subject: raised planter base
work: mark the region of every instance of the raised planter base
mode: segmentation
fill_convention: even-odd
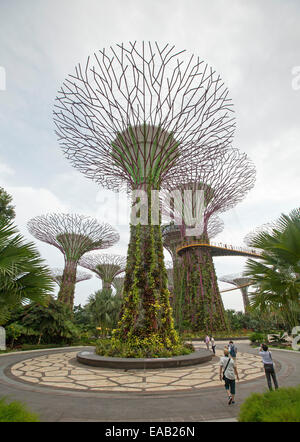
[[[142,369],[165,368],[170,368],[201,364],[210,361],[213,357],[213,353],[205,349],[201,349],[188,355],[169,357],[171,358],[129,358],[107,357],[97,355],[94,351],[82,351],[77,354],[77,361],[86,365],[109,368],[120,369]]]

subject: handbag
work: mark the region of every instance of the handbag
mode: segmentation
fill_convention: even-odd
[[[230,358],[229,358],[226,366],[224,372],[223,370],[223,375],[222,379],[225,380],[226,379],[225,374],[227,368],[230,361]]]

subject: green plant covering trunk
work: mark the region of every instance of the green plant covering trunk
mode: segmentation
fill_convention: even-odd
[[[57,300],[69,306],[71,310],[73,309],[74,299],[75,288],[76,280],[77,262],[71,261],[66,260],[59,291],[58,295]]]
[[[179,339],[175,330],[170,303],[170,293],[167,287],[167,274],[164,263],[163,248],[160,225],[151,225],[151,193],[148,188],[148,225],[130,226],[131,235],[128,249],[126,273],[124,284],[123,303],[117,329],[113,333],[113,340],[117,340],[137,346],[150,345],[172,349],[179,344]]]
[[[181,286],[183,266],[182,265],[182,261],[177,255],[173,261],[173,278],[174,282],[173,301],[172,305],[174,314],[174,319],[176,327],[181,331],[183,330],[183,320],[182,307],[184,303],[182,296]]]
[[[182,253],[182,264],[181,297],[177,304],[181,303],[182,319],[184,326],[194,331],[204,331],[207,333],[218,331],[228,330],[223,303],[218,287],[216,273],[211,254],[209,249],[189,247]],[[206,243],[210,243],[207,237],[204,233],[203,237],[196,239],[188,238],[188,242]],[[180,309],[180,304],[177,308]]]

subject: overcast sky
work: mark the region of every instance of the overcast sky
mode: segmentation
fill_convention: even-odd
[[[299,205],[300,181],[299,173],[300,153],[300,2],[296,0],[150,0],[0,0],[0,183],[13,197],[17,215],[16,223],[26,238],[35,241],[42,255],[51,267],[63,266],[63,257],[58,249],[34,239],[27,231],[26,224],[31,217],[50,212],[70,212],[89,215],[111,223],[117,228],[121,236],[120,242],[106,252],[126,254],[128,241],[128,207],[125,197],[118,202],[116,195],[101,188],[72,168],[61,152],[55,135],[52,114],[54,100],[64,78],[72,71],[77,63],[86,61],[87,56],[100,49],[119,43],[138,40],[173,44],[180,50],[185,49],[201,58],[216,69],[229,89],[234,105],[237,127],[233,146],[248,154],[257,167],[257,183],[244,201],[222,216],[226,228],[215,240],[243,246],[243,237],[256,226],[274,220],[283,212],[288,212]],[[218,276],[242,271],[246,259],[234,257],[214,259]],[[75,304],[84,304],[91,293],[100,287],[99,279],[94,278],[76,285]],[[225,307],[242,311],[242,296],[237,290],[222,295]],[[220,283],[220,289],[231,288],[226,283]],[[166,251],[166,259],[171,259]]]

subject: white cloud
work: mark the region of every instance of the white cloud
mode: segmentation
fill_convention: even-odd
[[[115,225],[121,235],[121,241],[112,250],[126,255],[129,236],[128,221],[128,203],[124,195],[117,206],[116,194],[100,188],[73,169],[61,153],[54,134],[51,113],[56,92],[67,75],[73,71],[76,63],[84,63],[87,56],[98,49],[118,43],[137,40],[165,42],[192,53],[211,64],[224,80],[232,97],[237,119],[236,147],[248,153],[257,168],[257,183],[243,202],[221,216],[225,222],[225,230],[216,240],[242,246],[243,236],[262,223],[269,221],[299,205],[300,176],[299,171],[300,154],[299,139],[300,90],[293,89],[291,68],[299,66],[300,10],[298,2],[275,2],[271,0],[231,0],[230,5],[224,0],[209,2],[205,0],[172,0],[145,2],[138,0],[103,2],[92,0],[87,3],[80,0],[25,1],[13,0],[3,6],[1,14],[1,56],[0,65],[5,67],[7,84],[6,91],[1,92],[1,148],[0,174],[7,190],[12,194],[17,213],[17,222],[25,234],[27,221],[33,216],[52,211],[68,211],[86,214]],[[215,260],[218,274],[240,272],[245,260],[232,258],[219,258]],[[52,266],[62,266],[62,255],[53,247],[40,243],[39,247]],[[89,296],[91,280],[77,285],[75,303]],[[225,303],[243,306],[238,292],[228,292],[223,298]]]

